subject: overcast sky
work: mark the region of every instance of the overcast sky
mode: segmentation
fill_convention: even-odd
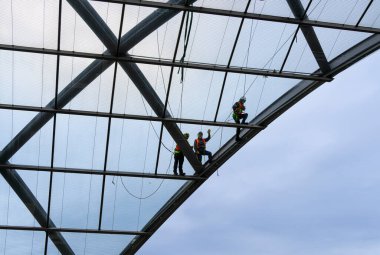
[[[285,113],[244,147],[220,169],[219,176],[215,175],[187,200],[147,243],[137,254],[218,254],[293,255],[297,254],[352,255],[380,254],[380,122],[378,110],[380,109],[380,87],[379,78],[380,52],[373,54],[337,76],[334,81],[319,88]]]

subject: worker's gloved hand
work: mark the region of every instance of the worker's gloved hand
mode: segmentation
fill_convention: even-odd
[[[211,130],[209,128],[207,132],[209,135],[211,132]]]

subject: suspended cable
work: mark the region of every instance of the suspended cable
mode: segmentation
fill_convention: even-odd
[[[11,89],[12,97],[12,104],[14,104],[14,67],[15,69],[14,60],[14,51],[12,51],[12,71],[11,75],[12,91]],[[14,32],[13,5],[13,0],[11,2],[11,35],[12,45],[14,45]],[[9,223],[9,216],[10,200],[10,196],[11,188],[9,184],[8,187],[8,195],[6,221],[6,225],[10,224]],[[13,139],[14,119],[14,114],[12,109],[11,114],[11,140]],[[4,247],[4,255],[5,255],[7,243],[7,236],[8,230],[5,230]],[[13,159],[11,158],[10,162]]]
[[[140,200],[148,199],[149,198],[156,194],[161,187],[165,179],[162,179],[159,185],[153,192],[148,195],[143,197],[141,196],[139,197],[135,195],[128,189],[123,180],[122,176],[119,176],[122,184],[126,192],[133,197]],[[168,174],[172,160],[173,157],[171,157],[168,168],[167,169],[165,174]]]
[[[342,30],[339,30],[338,34],[334,41],[333,46],[331,48],[327,57],[329,59],[336,44],[342,32]],[[343,24],[346,24],[347,21],[351,15],[357,5],[359,0],[357,0],[349,13],[346,18]]]
[[[180,60],[180,63],[184,63],[185,57],[186,57],[186,53],[190,37],[192,27],[193,19],[193,12],[185,12],[185,19],[186,19],[185,23],[184,42],[183,54]],[[180,83],[183,83],[184,75],[184,69],[185,68],[181,67],[178,69],[178,73],[181,73],[181,76]]]
[[[66,144],[65,153],[65,160],[64,165],[66,169],[67,166],[67,158],[69,145],[70,125],[71,116],[70,114],[68,115],[67,130]],[[66,174],[67,173],[63,173],[63,178],[62,197],[61,207],[60,224],[62,228],[62,223],[64,207],[65,190]],[[74,51],[75,48],[76,36],[77,14],[75,12],[74,17],[74,34],[72,47],[72,51]],[[73,81],[74,65],[74,57],[72,57],[71,66],[71,81]],[[70,101],[69,106],[70,109],[72,101]]]
[[[43,105],[43,101],[44,81],[44,70],[45,56],[46,55],[42,54],[41,75],[41,89],[40,104],[41,108]],[[43,48],[45,48],[44,40],[45,30],[45,0],[43,2],[43,11],[42,16],[43,20],[42,43]],[[40,163],[41,145],[41,135],[42,131],[40,128],[39,132],[38,145],[38,151],[37,164],[39,167]],[[39,171],[37,171],[36,184],[35,195],[37,199],[38,197],[39,175]],[[31,254],[33,253],[34,243],[35,232],[33,230],[32,235]],[[34,218],[33,222],[33,226],[37,225],[36,224],[36,219]]]

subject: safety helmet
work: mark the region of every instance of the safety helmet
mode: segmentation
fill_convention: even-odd
[[[246,97],[244,96],[242,96],[239,101],[244,103],[245,101],[246,103]]]
[[[187,140],[189,137],[189,133],[184,133],[183,135]]]
[[[203,132],[201,131],[199,132],[198,133],[198,137],[201,136],[203,136]]]

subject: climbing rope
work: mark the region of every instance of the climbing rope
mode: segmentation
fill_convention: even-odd
[[[193,17],[193,12],[185,12],[185,17],[186,21],[185,24],[184,41],[184,45],[183,54],[180,60],[180,63],[184,63],[185,57],[186,57],[186,53],[190,37],[191,29],[192,29]],[[184,75],[184,67],[180,67],[178,71],[179,74],[181,71],[181,78],[180,82],[183,83]]]

